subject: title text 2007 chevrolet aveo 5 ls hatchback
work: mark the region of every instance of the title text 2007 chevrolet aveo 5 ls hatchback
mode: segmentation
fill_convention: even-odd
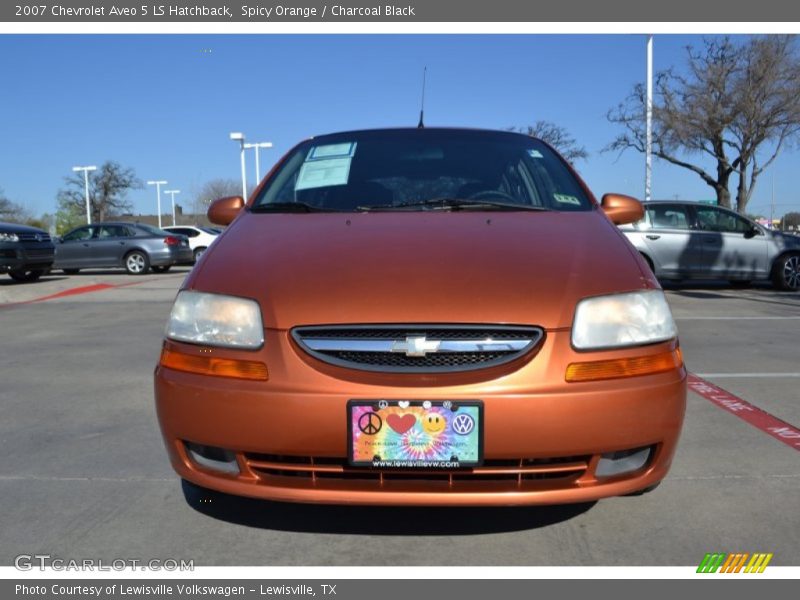
[[[514,505],[579,502],[647,490],[666,476],[676,447],[685,411],[686,375],[670,310],[651,271],[614,225],[641,219],[642,206],[632,198],[607,194],[599,206],[580,178],[554,150],[539,140],[513,133],[446,129],[401,129],[342,133],[309,139],[289,151],[246,202],[238,197],[217,200],[208,211],[213,222],[230,225],[190,273],[171,310],[155,382],[158,415],[172,465],[181,477],[203,487],[239,495],[295,502],[413,505]]]

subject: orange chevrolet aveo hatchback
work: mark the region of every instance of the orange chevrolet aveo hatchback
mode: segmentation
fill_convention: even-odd
[[[571,167],[549,146],[535,138],[507,132],[424,128],[349,132],[312,138],[297,145],[274,168],[246,202],[240,197],[217,199],[208,212],[213,222],[230,225],[198,262],[174,301],[155,378],[156,409],[172,465],[181,477],[200,486],[239,495],[294,502],[408,505],[526,505],[579,502],[651,489],[666,475],[675,451],[685,411],[686,375],[670,309],[651,271],[615,225],[641,219],[643,207],[633,198],[607,194],[599,204]]]

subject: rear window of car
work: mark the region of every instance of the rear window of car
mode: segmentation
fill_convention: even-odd
[[[463,200],[488,200],[565,211],[584,211],[592,209],[592,204],[580,183],[561,159],[547,146],[535,138],[503,132],[419,129],[371,131],[327,136],[302,143],[287,159],[261,192],[254,205],[300,202],[322,209],[339,210],[357,210],[364,207],[389,207],[444,198]]]
[[[687,230],[691,228],[689,214],[685,206],[672,204],[662,204],[654,203],[646,206],[645,211],[645,218],[636,224],[637,229],[676,229]]]

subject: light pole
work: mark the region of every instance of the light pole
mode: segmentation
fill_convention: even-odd
[[[646,60],[647,64],[646,101],[646,148],[645,201],[651,201],[652,179],[652,147],[653,137],[652,133],[653,79],[653,36],[648,34],[647,41],[647,56]]]
[[[181,190],[165,190],[165,194],[171,194],[172,217],[172,221],[173,221],[172,225],[175,226],[176,224],[176,219],[175,198],[175,194],[179,194]]]
[[[161,204],[160,197],[160,189],[161,185],[166,185],[168,182],[164,180],[160,180],[156,181],[148,181],[147,184],[150,185],[155,185],[157,190],[157,197],[158,219],[158,227],[161,228],[162,224]]]
[[[232,132],[229,139],[240,142],[240,157],[241,167],[242,189],[242,197],[246,202],[247,198],[246,176],[245,167],[245,137],[243,133],[239,132]]]
[[[261,178],[260,173],[260,167],[259,156],[261,148],[272,148],[273,144],[270,142],[263,142],[259,143],[248,143],[244,144],[244,148],[253,148],[255,151],[256,185],[259,183]]]
[[[91,224],[91,213],[89,193],[88,180],[88,171],[94,171],[98,168],[95,166],[76,166],[72,168],[73,172],[83,171],[84,175],[85,185],[85,196],[86,206],[87,224]]]

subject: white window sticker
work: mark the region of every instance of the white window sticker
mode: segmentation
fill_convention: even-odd
[[[300,170],[295,186],[295,190],[299,190],[333,186],[344,185],[348,183],[350,167],[356,148],[356,142],[348,143],[321,145],[312,148]]]
[[[533,149],[529,149],[528,152],[529,156],[533,158],[543,158],[543,154],[537,150]]]
[[[309,153],[307,161],[330,158],[342,158],[346,157],[351,158],[354,156],[356,146],[356,142],[347,142],[349,143],[332,144],[313,147]]]
[[[575,196],[559,194],[553,194],[554,198],[558,203],[565,204],[571,204],[580,206],[581,204],[580,200]]]

